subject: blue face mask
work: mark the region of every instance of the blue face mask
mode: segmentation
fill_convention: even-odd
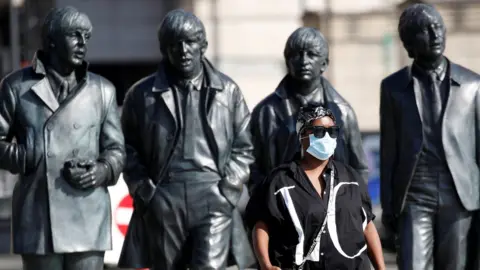
[[[325,133],[324,137],[320,138],[316,137],[312,134],[309,135],[310,145],[306,151],[314,157],[320,160],[327,160],[333,155],[337,145],[337,141],[336,138],[331,138],[329,134],[330,133]]]

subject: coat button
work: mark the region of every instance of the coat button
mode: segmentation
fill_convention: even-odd
[[[53,129],[53,125],[50,123],[48,124],[47,125],[47,130],[51,131]]]
[[[53,157],[53,153],[49,151],[47,153],[47,157]]]
[[[81,126],[79,124],[75,123],[74,123],[73,127],[76,129],[77,129]]]

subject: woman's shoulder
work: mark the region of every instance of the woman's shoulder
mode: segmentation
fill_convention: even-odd
[[[298,171],[299,166],[298,163],[293,161],[293,162],[283,164],[273,169],[265,179],[266,183],[267,183],[271,186],[276,186],[283,185],[285,184],[293,181]]]

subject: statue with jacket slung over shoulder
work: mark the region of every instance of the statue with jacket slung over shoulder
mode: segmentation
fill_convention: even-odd
[[[126,142],[127,160],[124,172],[124,178],[134,199],[134,211],[124,245],[119,265],[123,267],[151,267],[156,270],[186,269],[186,264],[191,269],[226,269],[230,249],[237,265],[242,269],[255,262],[240,215],[236,208],[244,185],[248,179],[253,150],[249,128],[250,114],[240,89],[233,80],[216,69],[204,56],[207,47],[206,32],[203,24],[194,14],[181,10],[173,10],[168,13],[161,24],[158,33],[161,53],[164,57],[157,72],[136,83],[126,94],[121,120]]]
[[[385,78],[381,84],[380,124],[381,134],[380,151],[382,220],[385,226],[396,232],[398,239],[398,265],[400,270],[434,269],[445,270],[473,269],[467,266],[467,255],[472,251],[467,243],[468,235],[471,231],[474,213],[480,208],[480,173],[479,169],[480,145],[480,75],[451,61],[443,55],[446,42],[446,30],[444,22],[440,14],[433,6],[425,4],[415,4],[406,8],[400,16],[398,28],[400,38],[413,63]]]
[[[23,270],[102,270],[104,252],[112,248],[111,231],[111,207],[107,187],[116,183],[123,168],[125,156],[124,141],[118,114],[115,88],[109,81],[88,71],[84,59],[93,26],[86,15],[71,7],[53,9],[46,17],[42,33],[43,48],[37,52],[32,65],[7,75],[0,83],[0,168],[21,176],[13,191],[12,220],[13,252],[22,255]],[[16,139],[16,144],[12,143],[12,138]]]

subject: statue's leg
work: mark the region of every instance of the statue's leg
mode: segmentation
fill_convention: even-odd
[[[433,270],[435,265],[434,256],[435,258],[437,216],[440,197],[439,195],[441,179],[439,177],[439,172],[444,170],[443,166],[438,167],[432,166],[422,165],[417,167],[408,190],[403,211],[398,220],[398,243],[397,250],[399,270]]]
[[[64,259],[63,254],[59,254],[37,255],[33,255],[27,254],[29,255],[22,255],[22,262],[24,270],[63,270],[63,261]]]
[[[192,257],[190,265],[192,269],[226,269],[228,256],[230,249],[230,244],[232,228],[232,216],[233,206],[221,194],[218,188],[218,183],[206,183],[203,185],[196,185],[189,188],[188,196],[189,204],[192,208],[189,213],[195,212],[196,220],[191,232],[192,242]],[[207,208],[201,201],[207,202]]]
[[[439,203],[435,225],[435,269],[448,270],[462,270],[466,269],[468,249],[468,242],[474,212],[468,211],[464,208],[453,184],[453,180],[448,172],[440,173],[439,178],[444,181],[440,181],[439,196]],[[441,183],[450,183],[450,185],[444,185]]]
[[[404,211],[399,220],[398,233],[397,262],[399,270],[433,270],[434,238],[434,219],[435,213],[434,209],[428,209],[413,203],[407,202]]]
[[[104,265],[104,252],[91,251],[93,252],[90,252],[68,253],[64,255],[64,270],[83,270],[87,269],[96,270],[102,270]]]
[[[153,263],[152,270],[171,270],[182,269],[181,266],[185,264],[183,255],[188,234],[187,221],[187,211],[185,199],[185,187],[183,182],[175,182],[164,185],[157,186],[156,192],[150,203],[147,207],[144,218],[147,232],[150,243],[150,252]]]

